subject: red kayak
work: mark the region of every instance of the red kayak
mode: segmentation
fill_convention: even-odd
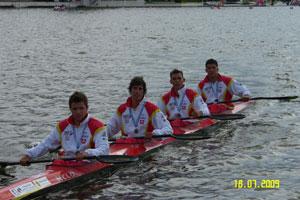
[[[10,185],[0,189],[0,200],[19,199],[31,199],[42,195],[51,191],[56,191],[63,188],[75,186],[79,183],[81,184],[96,176],[101,178],[111,176],[114,172],[120,168],[120,165],[99,162],[95,160],[79,161],[81,162],[71,161],[56,160],[49,165],[47,165],[45,171],[33,176],[18,181]],[[138,156],[141,160],[150,156],[152,152],[176,140],[174,137],[163,137],[161,138],[153,138],[150,140],[145,142],[141,140],[137,139],[132,142],[118,140],[118,142],[110,145],[110,155],[121,155]],[[219,121],[207,118],[208,119],[197,120],[193,120],[181,127],[174,127],[174,134],[187,134],[196,133],[196,132],[209,127],[217,123]],[[253,102],[237,102],[233,110],[223,112],[222,114],[233,114],[239,112],[247,107],[247,106]]]

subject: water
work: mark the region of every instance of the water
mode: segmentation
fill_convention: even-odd
[[[147,83],[149,100],[156,102],[161,94],[169,89],[169,72],[174,68],[183,69],[188,87],[195,87],[200,79],[205,75],[204,64],[207,59],[212,57],[218,59],[221,73],[230,75],[247,85],[255,96],[272,96],[299,95],[300,38],[299,40],[300,15],[299,8],[280,7],[250,8],[171,8],[76,10],[63,12],[55,12],[50,9],[40,9],[0,10],[0,114],[0,160],[18,160],[27,145],[42,140],[56,122],[69,114],[68,105],[68,97],[75,90],[84,91],[89,98],[90,113],[104,121],[109,119],[119,104],[126,100],[129,81],[133,76],[143,75]],[[46,195],[50,199],[124,199],[300,199],[299,184],[300,120],[299,100],[294,102],[260,101],[244,112],[248,118],[226,124],[216,131],[214,138],[206,141],[183,141],[176,144],[167,146],[155,154],[152,161],[144,162],[135,167],[126,168],[102,182],[67,192],[59,192]],[[281,183],[280,189],[268,190],[234,189],[234,181],[238,179],[251,180],[280,179]],[[43,165],[33,165],[29,167],[10,168],[11,173],[18,179],[37,173],[43,169]],[[1,185],[6,185],[16,180],[11,178],[1,179]]]

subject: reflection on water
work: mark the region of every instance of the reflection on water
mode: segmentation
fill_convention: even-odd
[[[169,73],[173,68],[183,69],[188,87],[195,87],[199,80],[205,75],[204,66],[206,59],[213,57],[219,61],[221,72],[232,76],[244,83],[250,88],[254,96],[276,96],[299,95],[299,64],[300,40],[298,34],[300,15],[297,8],[293,9],[286,7],[267,8],[223,8],[219,9],[193,8],[106,9],[102,10],[55,12],[45,9],[0,10],[0,114],[0,138],[1,160],[18,160],[26,145],[39,141],[45,137],[54,123],[68,115],[68,96],[75,90],[84,91],[89,97],[90,113],[103,120],[107,121],[121,102],[125,101],[128,94],[127,86],[131,78],[136,75],[143,75],[147,82],[149,99],[156,102],[162,94],[170,88]],[[299,180],[299,102],[257,101],[256,105],[243,112],[248,118],[227,123],[211,131],[212,139],[199,141],[182,141],[166,147],[155,153],[153,159],[121,170],[106,181],[66,192],[47,194],[47,199],[55,199],[59,196],[64,199],[239,199],[295,199],[299,198],[298,186]],[[281,189],[260,191],[252,189],[244,190],[234,189],[233,182],[237,179],[281,179]],[[18,178],[26,177],[37,173],[43,169],[43,165],[33,165],[29,167],[15,167],[11,173]],[[1,186],[14,180],[1,178]]]

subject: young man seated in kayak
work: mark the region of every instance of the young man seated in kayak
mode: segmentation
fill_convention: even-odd
[[[40,157],[45,154],[50,150],[57,149],[60,145],[64,151],[63,157],[73,157],[77,160],[81,160],[88,156],[92,156],[107,155],[109,151],[108,139],[105,126],[102,122],[88,114],[88,100],[85,94],[81,92],[74,92],[69,99],[69,108],[71,112],[71,116],[59,122],[46,138],[45,140],[35,147],[27,150],[25,154],[21,157],[20,161],[21,165],[28,165],[28,164],[32,158]]]
[[[122,104],[118,107],[116,112],[107,124],[107,132],[110,137],[117,134],[120,130],[122,135],[128,138],[132,138],[143,137],[150,138],[154,135],[168,135],[173,133],[173,130],[169,122],[164,115],[156,105],[145,99],[145,95],[147,90],[145,80],[144,82],[143,77],[134,77],[130,82],[129,86],[129,90],[130,96],[125,103]]]
[[[196,117],[206,115],[211,115],[206,104],[203,100],[201,96],[196,93],[196,91],[186,87],[184,83],[185,83],[185,79],[183,75],[183,72],[177,69],[175,69],[170,72],[170,82],[172,86],[171,90],[163,95],[161,99],[158,103],[159,108],[167,115],[168,119],[176,119],[192,117]]]
[[[199,95],[201,95],[204,100],[208,105],[211,113],[219,113],[224,111],[233,109],[233,105],[230,101],[232,100],[233,95],[237,95],[245,101],[249,100],[251,94],[249,90],[243,85],[238,82],[231,77],[219,74],[218,62],[214,59],[208,59],[205,66],[206,66],[205,70],[207,74],[205,78],[198,84],[197,91]],[[225,104],[224,104],[219,102],[229,102]]]

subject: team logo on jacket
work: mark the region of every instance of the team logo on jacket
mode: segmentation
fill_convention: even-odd
[[[187,103],[185,102],[184,101],[181,107],[182,110],[186,110],[187,108]]]
[[[87,142],[88,138],[89,137],[87,132],[85,131],[84,131],[82,136],[80,140],[81,144],[85,144]]]
[[[145,121],[145,119],[140,119],[139,123],[143,125]]]
[[[81,144],[85,144],[86,143],[86,139],[85,138],[81,138]]]

